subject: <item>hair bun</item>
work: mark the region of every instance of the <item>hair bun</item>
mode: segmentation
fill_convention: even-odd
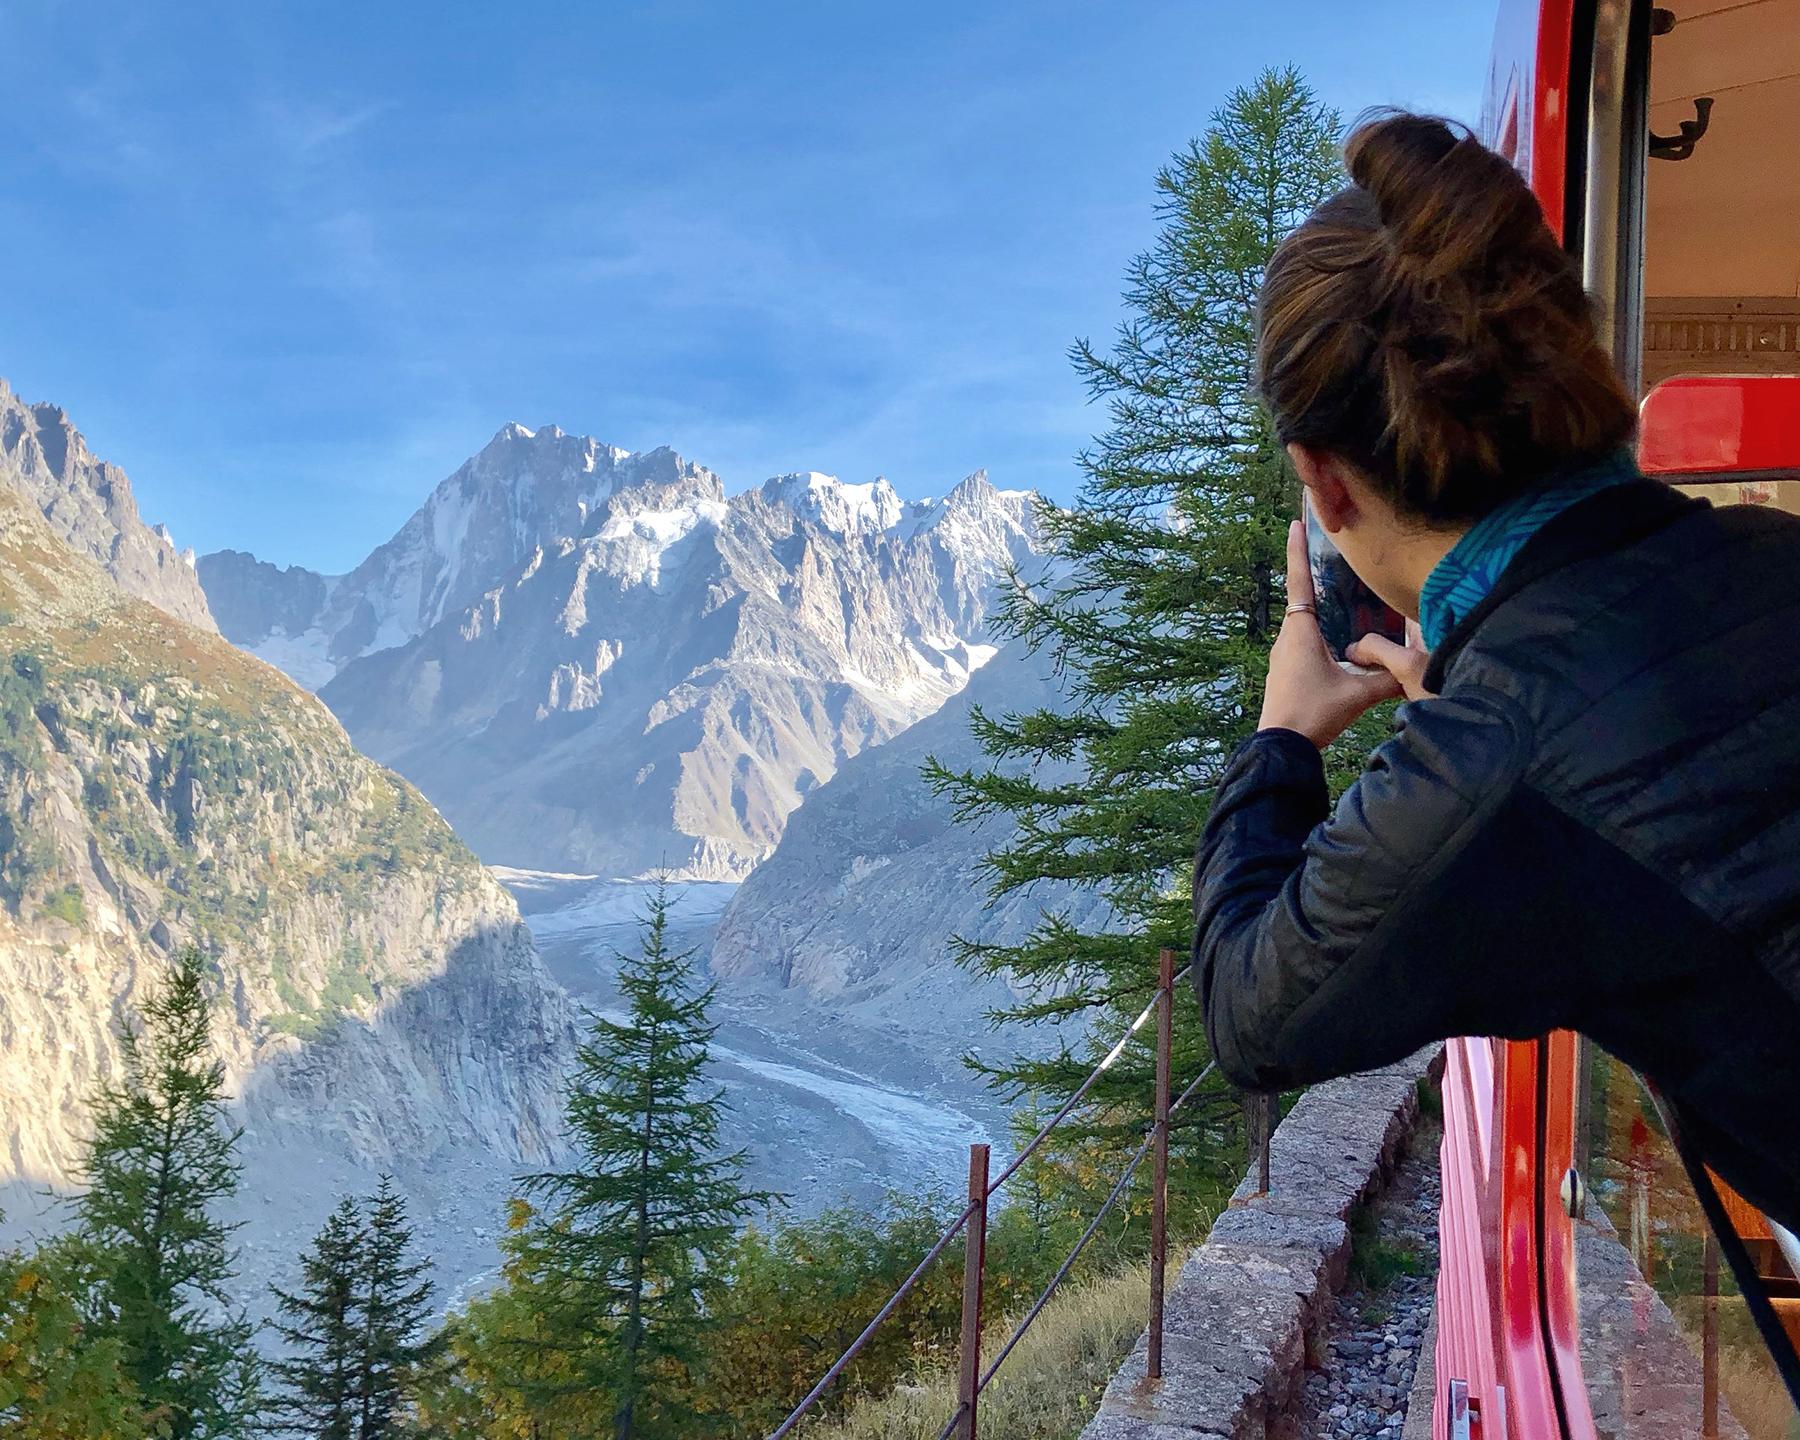
[[[1530,186],[1511,164],[1458,127],[1432,117],[1387,111],[1360,123],[1345,144],[1345,163],[1354,185],[1326,201],[1278,248],[1267,269],[1259,301],[1258,389],[1270,407],[1279,440],[1334,449],[1387,489],[1403,512],[1437,521],[1471,520],[1561,465],[1602,455],[1629,437],[1636,414],[1594,332],[1592,312],[1577,269],[1548,226]]]
[[[1351,178],[1370,198],[1398,256],[1435,257],[1466,248],[1470,236],[1480,236],[1493,245],[1514,244],[1523,231],[1536,230],[1541,218],[1535,201],[1508,162],[1485,147],[1465,128],[1436,117],[1389,111],[1363,118],[1346,142],[1345,161]]]

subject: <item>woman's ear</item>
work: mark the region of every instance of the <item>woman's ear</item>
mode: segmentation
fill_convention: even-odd
[[[1304,444],[1289,443],[1286,448],[1295,470],[1306,489],[1314,512],[1327,533],[1335,534],[1356,520],[1359,512],[1352,490],[1346,481],[1347,462],[1333,452]]]

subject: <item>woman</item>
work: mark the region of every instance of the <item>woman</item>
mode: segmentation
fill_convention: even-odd
[[[1520,177],[1504,161],[1436,121],[1398,114],[1359,128],[1345,151],[1354,185],[1321,206],[1276,252],[1260,298],[1260,388],[1315,510],[1354,569],[1391,605],[1418,620],[1429,653],[1366,638],[1350,654],[1375,674],[1349,674],[1330,660],[1312,614],[1303,535],[1288,540],[1289,612],[1272,654],[1260,729],[1229,761],[1198,853],[1194,969],[1214,1051],[1225,1074],[1247,1088],[1285,1087],[1395,1061],[1428,1042],[1463,1033],[1527,1038],[1557,1027],[1577,1028],[1650,1078],[1676,1112],[1689,1145],[1746,1197],[1792,1229],[1800,1225],[1800,519],[1754,508],[1716,509],[1639,476],[1629,454],[1635,410],[1598,343],[1581,284]],[[1404,692],[1398,730],[1331,811],[1319,751],[1371,703]]]

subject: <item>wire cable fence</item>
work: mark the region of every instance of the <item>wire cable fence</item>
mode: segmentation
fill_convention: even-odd
[[[1072,1270],[1145,1161],[1153,1158],[1150,1249],[1149,1378],[1162,1378],[1164,1277],[1167,1255],[1167,1184],[1170,1117],[1198,1093],[1202,1084],[1216,1072],[1216,1063],[1208,1063],[1177,1097],[1170,1098],[1174,985],[1189,974],[1189,967],[1175,968],[1175,951],[1161,951],[1156,994],[1068,1100],[990,1183],[988,1145],[970,1145],[968,1203],[859,1335],[767,1440],[785,1440],[798,1426],[959,1235],[966,1236],[957,1407],[938,1434],[938,1440],[976,1440],[979,1399]],[[1155,1117],[1088,1226],[1038,1297],[983,1370],[980,1356],[987,1223],[993,1198],[1074,1111],[1100,1078],[1122,1056],[1131,1040],[1154,1018],[1157,1027]],[[1266,1159],[1270,1117],[1266,1113],[1255,1138],[1263,1154],[1263,1189],[1267,1189]]]

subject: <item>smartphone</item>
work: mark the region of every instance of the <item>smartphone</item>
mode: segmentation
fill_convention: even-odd
[[[1315,515],[1309,496],[1303,496],[1302,506],[1309,563],[1313,582],[1316,617],[1330,653],[1339,661],[1345,661],[1348,646],[1365,635],[1376,634],[1403,645],[1406,640],[1406,619],[1385,602],[1355,574]]]

